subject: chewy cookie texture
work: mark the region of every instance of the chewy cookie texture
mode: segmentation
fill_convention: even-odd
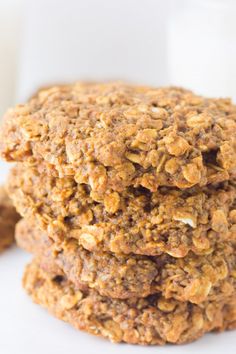
[[[208,299],[220,299],[225,296],[234,295],[236,284],[236,243],[230,242],[222,243],[208,255],[200,256],[190,253],[185,258],[175,258],[165,254],[154,257],[131,255],[127,256],[102,252],[95,253],[87,251],[77,244],[76,240],[71,239],[63,242],[54,242],[34,225],[32,221],[24,220],[17,224],[16,239],[19,246],[32,253],[40,256],[40,263],[43,269],[48,270],[54,269],[55,264],[79,289],[96,289],[101,295],[113,298],[125,299],[132,297],[144,297],[152,294],[159,293],[167,299],[174,299],[199,304]]]
[[[6,192],[4,187],[0,186],[0,252],[2,251],[9,246],[14,242],[14,237],[15,225],[19,219],[19,216],[16,211],[13,205]]]
[[[41,166],[23,166],[19,164],[12,171],[8,183],[8,192],[20,212],[24,217],[37,220],[42,229],[46,230],[55,241],[71,237],[89,251],[101,251],[127,254],[131,253],[155,256],[164,253],[177,257],[184,257],[190,250],[196,254],[209,254],[217,244],[227,240],[234,239],[236,235],[236,205],[235,201],[236,191],[233,183],[225,182],[219,185],[200,188],[195,187],[184,191],[173,188],[160,187],[157,192],[152,193],[142,188],[129,188],[121,194],[115,194],[119,201],[117,205],[114,199],[114,194],[108,195],[104,202],[94,201],[86,185],[77,184],[69,177],[58,178],[51,175],[51,170]]]
[[[121,192],[128,186],[142,186],[154,192],[160,186],[175,186],[179,188],[187,188],[197,185],[203,186],[210,183],[225,181],[235,174],[236,163],[235,144],[236,123],[235,119],[236,107],[228,100],[206,99],[183,89],[173,88],[158,89],[147,87],[141,87],[115,83],[113,84],[77,84],[42,90],[23,106],[18,106],[6,114],[1,141],[1,151],[6,160],[22,161],[33,163],[39,160],[44,160],[58,171],[60,176],[71,175],[76,182],[87,184],[96,198],[102,198],[111,190]]]
[[[7,185],[8,192],[16,208],[24,218],[17,226],[16,236],[19,246],[34,254],[36,258],[26,269],[23,284],[35,302],[45,307],[56,316],[78,328],[117,341],[139,344],[183,343],[193,341],[209,331],[236,328],[236,141],[236,107],[227,99],[207,99],[180,88],[152,88],[116,83],[100,84],[77,83],[69,85],[51,87],[41,90],[25,104],[17,106],[6,113],[1,133],[0,153],[5,160],[16,162]]]

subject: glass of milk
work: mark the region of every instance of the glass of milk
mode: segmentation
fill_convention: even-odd
[[[236,103],[236,0],[172,0],[170,18],[169,16],[168,37],[167,45],[168,47],[168,63],[170,83],[174,85],[180,85],[191,89],[198,93],[209,96],[230,96]]]

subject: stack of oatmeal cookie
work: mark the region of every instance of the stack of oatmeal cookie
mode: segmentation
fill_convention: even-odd
[[[119,83],[101,84],[76,84],[43,89],[24,105],[18,106],[6,114],[2,132],[1,154],[6,160],[18,162],[12,171],[8,186],[8,190],[15,205],[24,218],[17,226],[17,239],[20,246],[34,254],[36,259],[26,268],[23,282],[24,286],[35,302],[47,308],[58,317],[70,323],[79,329],[117,341],[142,344],[182,343],[191,341],[212,330],[222,330],[236,327],[236,192],[234,180],[236,176],[236,107],[227,99],[206,99],[183,89],[175,88],[159,89],[127,85]]]

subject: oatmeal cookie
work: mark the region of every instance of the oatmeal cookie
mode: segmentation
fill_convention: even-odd
[[[46,308],[57,317],[73,325],[75,328],[86,331],[92,334],[102,336],[114,342],[125,342],[133,344],[153,345],[154,344],[162,345],[168,342],[173,343],[183,343],[190,342],[213,330],[222,331],[226,329],[232,329],[236,327],[236,303],[235,296],[213,301],[207,301],[200,306],[192,304],[188,302],[168,301],[159,294],[154,295],[141,299],[117,300],[99,295],[95,290],[83,291],[79,290],[64,276],[59,273],[59,275],[51,274],[44,271],[39,267],[37,261],[33,261],[26,269],[23,281],[23,285],[27,292],[35,302]]]
[[[90,251],[109,251],[114,253],[154,255],[166,253],[175,257],[184,257],[191,250],[197,254],[209,254],[216,244],[231,239],[236,239],[236,188],[232,182],[203,188],[194,188],[182,191],[175,188],[162,187],[156,192],[152,193],[144,188],[129,188],[121,194],[113,193],[107,196],[105,202],[94,201],[86,185],[77,184],[71,177],[58,178],[50,174],[50,168],[46,172],[40,169],[40,165],[26,167],[20,164],[12,171],[8,184],[8,191],[18,210],[24,217],[36,219],[41,228],[46,231],[56,241],[63,241],[66,237],[78,239],[79,244]]]
[[[1,186],[0,189],[0,251],[11,245],[14,241],[14,235],[15,225],[18,220],[19,220],[19,216],[16,211],[11,202],[6,192],[4,187]]]
[[[165,254],[154,257],[131,255],[127,256],[101,252],[90,252],[79,246],[75,240],[68,240],[61,243],[55,243],[44,233],[35,227],[33,221],[21,220],[18,224],[16,230],[16,239],[19,246],[40,257],[43,269],[51,272],[55,265],[63,271],[69,279],[80,289],[94,289],[104,296],[123,299],[133,297],[143,297],[160,292],[167,299],[173,298],[179,301],[187,301],[198,304],[208,300],[233,295],[236,291],[236,243],[224,243],[210,254],[205,256],[197,256],[190,252],[184,259],[177,259]]]
[[[236,107],[227,99],[207,99],[180,88],[157,88],[134,86],[122,83],[97,84],[93,83],[76,83],[71,85],[57,86],[41,91],[26,103],[8,111],[5,117],[1,140],[1,154],[7,161],[24,161],[31,164],[43,160],[56,169],[61,176],[70,175],[79,184],[87,184],[98,198],[103,198],[107,192],[121,192],[129,186],[137,187],[141,186],[153,192],[157,191],[159,186],[173,186],[183,189],[198,185],[202,186],[227,180],[236,175]]]

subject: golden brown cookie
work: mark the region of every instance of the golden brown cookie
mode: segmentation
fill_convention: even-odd
[[[213,330],[222,331],[226,329],[232,329],[236,327],[236,301],[235,296],[231,297],[226,297],[220,300],[207,301],[200,306],[189,303],[190,302],[167,301],[158,294],[142,299],[117,300],[100,296],[95,290],[85,291],[78,290],[74,286],[66,277],[59,273],[58,275],[46,273],[38,265],[37,261],[33,261],[26,269],[23,281],[23,286],[35,302],[46,308],[57,317],[73,325],[75,328],[86,331],[92,334],[102,336],[114,342],[125,342],[135,344],[144,344],[148,345],[157,344],[162,345],[168,342],[173,343],[183,343],[190,342]]]
[[[160,293],[167,299],[173,298],[180,301],[187,301],[198,304],[204,301],[236,294],[236,245],[229,242],[222,243],[218,248],[208,255],[202,256],[195,255],[191,252],[181,260],[165,254],[154,257],[131,255],[117,255],[101,252],[90,252],[84,249],[73,239],[62,242],[55,243],[44,233],[37,228],[32,221],[22,220],[18,224],[16,230],[16,239],[19,246],[41,258],[41,266],[48,271],[52,271],[56,265],[65,273],[69,280],[73,282],[79,289],[94,289],[104,296],[123,299],[133,297],[145,297],[152,294]]]
[[[122,83],[108,83],[104,84],[88,83],[76,83],[70,85],[56,86],[40,91],[24,105],[19,105],[6,114],[1,136],[1,154],[7,161],[25,161],[31,164],[43,160],[56,169],[61,176],[70,175],[79,184],[87,184],[98,198],[111,191],[121,192],[129,186],[137,187],[141,186],[153,192],[160,186],[174,186],[182,189],[224,181],[235,175],[236,169],[236,108],[228,99],[209,99],[198,96],[189,91],[175,87],[165,88],[158,88],[134,86]]]
[[[9,198],[6,192],[4,187],[0,187],[0,251],[11,245],[14,241],[14,237],[15,225],[18,220],[19,220],[19,216],[16,211]]]
[[[93,199],[86,185],[77,184],[71,177],[58,178],[50,174],[50,169],[44,170],[41,165],[28,167],[18,164],[11,174],[8,184],[8,191],[15,205],[22,216],[36,219],[41,228],[46,230],[53,239],[62,241],[66,238],[75,238],[82,246],[90,251],[109,251],[115,253],[156,255],[167,253],[175,257],[183,257],[191,250],[197,254],[209,254],[217,243],[221,243],[229,239],[236,239],[236,189],[233,183],[228,183],[202,188],[194,188],[182,191],[175,188],[170,189],[163,187],[153,193],[143,188],[129,188],[121,194],[111,193],[105,200],[100,202]]]

